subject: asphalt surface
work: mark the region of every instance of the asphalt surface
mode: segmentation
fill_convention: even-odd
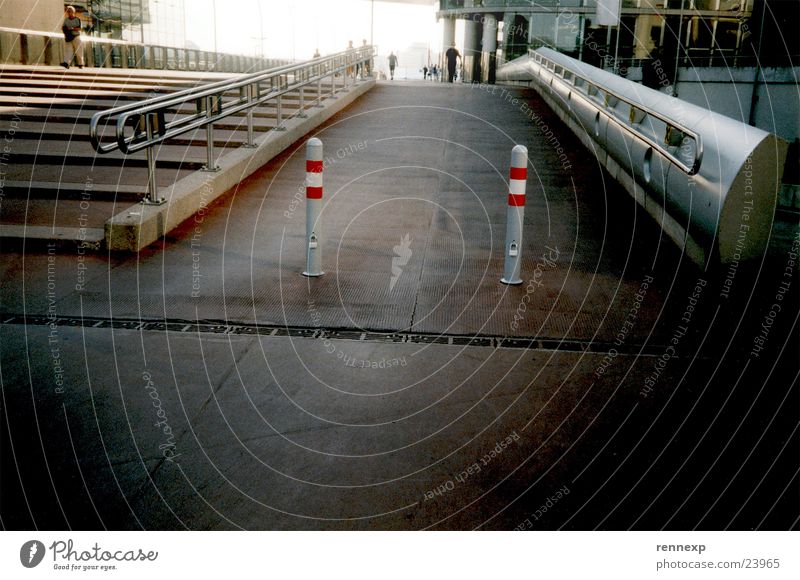
[[[325,145],[322,278],[304,278],[304,140],[138,256],[3,248],[0,365],[2,384],[2,525],[14,529],[472,529],[785,529],[798,526],[797,276],[791,248],[797,249],[797,215],[780,215],[769,251],[760,262],[703,270],[689,262],[659,228],[602,170],[533,92],[385,81],[316,132]],[[508,166],[511,147],[526,144],[530,158],[521,287],[501,285]],[[557,141],[542,133],[542,122],[554,131]]]

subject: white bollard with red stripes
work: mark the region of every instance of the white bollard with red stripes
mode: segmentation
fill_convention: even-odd
[[[526,147],[522,145],[517,145],[512,149],[509,182],[509,189],[507,215],[507,228],[505,246],[505,254],[504,275],[501,279],[502,283],[515,285],[523,282],[520,276],[526,188],[528,152]]]
[[[302,275],[310,277],[317,277],[324,274],[321,268],[321,230],[320,215],[322,206],[323,186],[323,145],[320,139],[312,138],[307,142],[306,151],[306,187],[307,209],[306,238],[307,246],[307,266]]]

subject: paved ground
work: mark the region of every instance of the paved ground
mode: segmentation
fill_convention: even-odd
[[[653,221],[616,187],[533,92],[514,88],[508,98],[469,87],[383,82],[316,133],[326,146],[323,278],[303,278],[304,206],[293,201],[304,180],[303,142],[257,172],[227,196],[137,257],[70,253],[3,253],[0,352],[3,394],[1,517],[4,527],[21,528],[274,529],[465,529],[787,528],[798,525],[797,277],[790,251],[797,232],[796,215],[781,215],[768,255],[759,263],[702,271],[686,261]],[[526,286],[501,286],[507,166],[513,144],[527,144],[531,156],[523,272]],[[568,154],[567,168],[527,112],[543,116]],[[406,235],[411,255],[392,286],[392,257]]]

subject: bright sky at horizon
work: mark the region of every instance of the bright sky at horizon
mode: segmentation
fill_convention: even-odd
[[[400,62],[406,66],[422,66],[425,54],[429,49],[432,61],[437,58],[441,42],[441,24],[436,22],[434,4],[427,5],[374,1],[374,20],[371,16],[371,0],[193,0],[186,3],[186,30],[187,40],[203,49],[214,50],[214,14],[216,14],[216,43],[219,51],[252,55],[258,53],[261,45],[265,56],[277,58],[310,58],[317,47],[323,55],[345,49],[350,39],[358,47],[364,39],[370,41],[371,22],[375,42],[381,55],[388,55],[390,51],[410,55],[405,59],[421,62]]]

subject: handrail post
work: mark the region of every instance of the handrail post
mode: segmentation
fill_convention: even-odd
[[[207,163],[202,169],[203,171],[210,172],[217,172],[220,168],[216,165],[214,157],[213,124],[211,121],[206,126],[207,152]],[[214,101],[216,95],[206,96],[206,117],[210,120],[213,116]]]
[[[283,127],[282,108],[282,95],[279,95],[276,100],[277,116],[277,125],[275,129],[277,131],[284,131],[286,127]]]
[[[317,85],[317,101],[316,108],[323,108],[322,101],[322,66],[318,64],[317,72],[318,76]]]
[[[146,155],[148,174],[148,185],[147,192],[141,203],[144,205],[162,205],[166,200],[162,197],[158,197],[158,191],[156,179],[156,164],[155,155],[152,146],[146,148]],[[153,137],[152,115],[148,114],[140,117],[140,128],[143,123],[147,140],[151,141]]]
[[[301,84],[299,91],[299,109],[298,118],[307,118],[307,114],[305,112],[305,84]],[[302,78],[300,82],[307,81],[304,74]]]
[[[258,146],[254,143],[253,118],[253,93],[255,88],[254,84],[245,86],[247,102],[249,106],[247,110],[247,140],[243,147],[250,148],[254,148]]]

